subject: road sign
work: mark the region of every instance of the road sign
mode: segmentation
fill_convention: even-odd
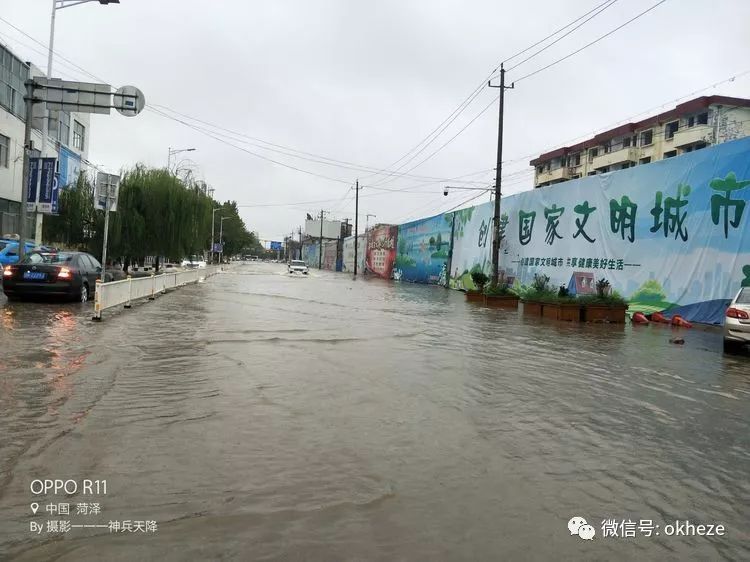
[[[270,244],[270,249],[275,251],[278,250],[282,250],[282,242],[275,241],[271,241]]]
[[[213,246],[213,250],[211,250],[215,253],[223,253],[223,244],[219,243],[214,243]]]
[[[122,86],[113,94],[113,105],[118,112],[125,116],[134,116],[139,114],[145,107],[145,96],[139,89],[133,86]]]
[[[107,200],[109,200],[109,211],[116,212],[118,194],[119,188],[120,176],[97,171],[97,178],[95,187],[94,200],[95,208],[103,210],[107,210]]]
[[[47,110],[59,110],[86,113],[109,114],[112,106],[112,87],[107,84],[66,81],[54,78],[35,77],[34,81],[35,87],[35,95],[38,100],[46,102]]]

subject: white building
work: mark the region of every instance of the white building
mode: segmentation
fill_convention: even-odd
[[[44,76],[41,70],[13,54],[8,47],[0,44],[0,235],[19,232],[22,190],[23,160],[23,147],[25,123],[25,82],[29,77]],[[34,112],[32,141],[35,157],[57,157],[58,186],[65,187],[76,181],[88,158],[89,142],[89,115],[67,112],[50,112],[48,141],[43,156],[41,152],[42,142],[43,109],[41,105],[37,105]],[[34,235],[34,217],[30,213],[27,234]]]

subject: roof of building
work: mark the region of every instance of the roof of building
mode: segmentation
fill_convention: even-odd
[[[598,134],[591,138],[567,147],[561,147],[549,152],[545,153],[530,161],[530,165],[534,166],[540,163],[594,146],[600,145],[607,140],[616,138],[653,125],[671,120],[682,115],[698,111],[712,105],[728,105],[740,107],[750,107],[750,99],[715,95],[713,96],[702,96],[677,105],[674,109],[652,116],[640,121],[625,124]]]

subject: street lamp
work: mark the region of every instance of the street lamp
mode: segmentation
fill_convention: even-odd
[[[52,78],[52,73],[54,50],[54,42],[56,15],[56,11],[65,8],[94,1],[98,1],[101,5],[114,4],[119,4],[119,0],[52,0],[52,6],[50,26],[50,36],[48,48],[47,78]],[[42,131],[41,156],[45,157],[49,132],[49,114],[45,104]],[[43,214],[37,208],[37,215],[35,235],[35,241],[37,245],[42,244],[42,236]],[[24,211],[24,217],[24,221],[26,211]],[[26,185],[22,188],[26,189]],[[68,139],[65,139],[66,144]]]
[[[468,190],[482,191],[486,192],[490,191],[490,192],[494,190],[494,186],[485,188],[473,187],[448,186],[447,186],[445,186],[443,192],[444,197],[449,195],[449,189]]]
[[[173,149],[170,147],[168,147],[168,155],[167,170],[171,172],[171,159],[173,155],[184,152],[191,152],[196,150],[195,148],[179,149]]]
[[[220,217],[220,242],[219,262],[222,263],[223,253],[223,222],[226,220],[230,219],[232,217]]]
[[[212,210],[212,222],[211,235],[210,260],[212,264],[214,261],[214,253],[215,231],[215,213],[221,209],[221,207],[217,207]]]

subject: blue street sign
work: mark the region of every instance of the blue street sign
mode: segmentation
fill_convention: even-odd
[[[51,213],[55,215],[59,213],[59,194],[60,190],[59,187],[60,183],[59,174],[56,174],[54,180],[52,194]]]
[[[220,243],[214,243],[213,246],[213,252],[216,253],[222,253],[223,251],[223,245]]]
[[[275,241],[271,241],[270,244],[270,249],[273,250],[282,250],[282,242]]]

